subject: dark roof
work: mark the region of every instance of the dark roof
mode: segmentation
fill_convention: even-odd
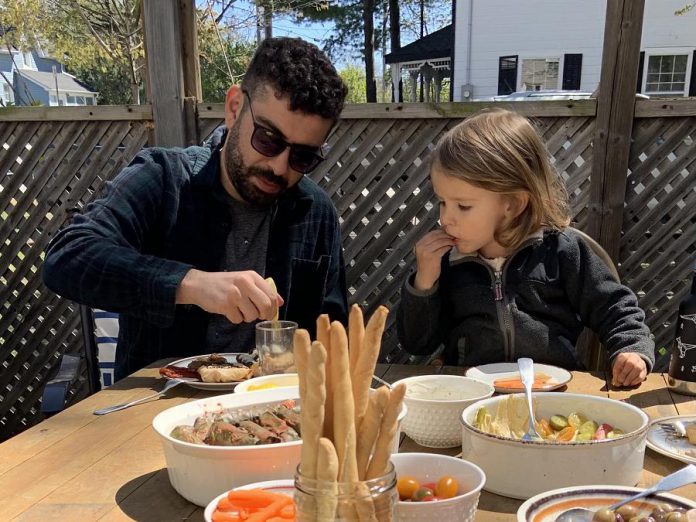
[[[385,56],[386,63],[397,63],[421,60],[429,60],[447,58],[451,57],[451,52],[454,42],[454,33],[453,24],[450,24],[389,54]]]

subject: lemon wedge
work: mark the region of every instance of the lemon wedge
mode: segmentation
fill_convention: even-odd
[[[247,389],[249,390],[247,391],[256,391],[260,390],[277,388],[280,386],[279,385],[272,383],[264,383],[260,384],[254,385],[249,385]]]
[[[264,280],[272,287],[273,291],[277,293],[277,287],[272,277],[269,277]],[[279,319],[279,309],[276,302],[275,308],[275,312],[272,321],[276,323]]]

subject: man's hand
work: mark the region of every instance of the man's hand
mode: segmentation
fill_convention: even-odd
[[[414,287],[418,290],[424,291],[431,289],[439,277],[441,269],[441,259],[455,244],[454,239],[441,229],[429,232],[416,243],[415,250],[417,265],[417,272],[414,281]]]
[[[647,376],[647,367],[645,361],[638,354],[631,352],[625,352],[617,355],[614,360],[612,368],[612,386],[636,386],[643,382]]]
[[[227,272],[204,272],[192,268],[185,276],[177,289],[176,304],[194,304],[211,313],[224,315],[233,323],[251,322],[258,319],[267,320],[273,319],[275,312],[283,303],[283,299],[262,276],[253,271]]]

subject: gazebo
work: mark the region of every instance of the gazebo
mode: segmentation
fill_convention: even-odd
[[[424,102],[439,102],[443,79],[451,78],[454,42],[454,25],[450,24],[385,56],[385,62],[391,65],[392,75],[392,85],[394,96],[398,93],[398,101],[403,101],[402,80],[402,73],[408,73],[411,89],[411,102],[417,102],[417,86],[418,76],[421,75],[424,86]],[[433,100],[430,95],[433,81],[435,85]]]

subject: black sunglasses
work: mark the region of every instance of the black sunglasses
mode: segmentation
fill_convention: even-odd
[[[251,138],[251,145],[257,152],[267,157],[274,157],[280,155],[285,149],[289,148],[290,150],[288,161],[289,166],[294,170],[300,173],[305,174],[316,168],[319,163],[325,159],[321,154],[321,148],[304,145],[294,144],[290,144],[275,131],[262,125],[257,122],[252,109],[251,99],[248,91],[243,91],[249,103],[249,108],[253,123],[254,128]]]

